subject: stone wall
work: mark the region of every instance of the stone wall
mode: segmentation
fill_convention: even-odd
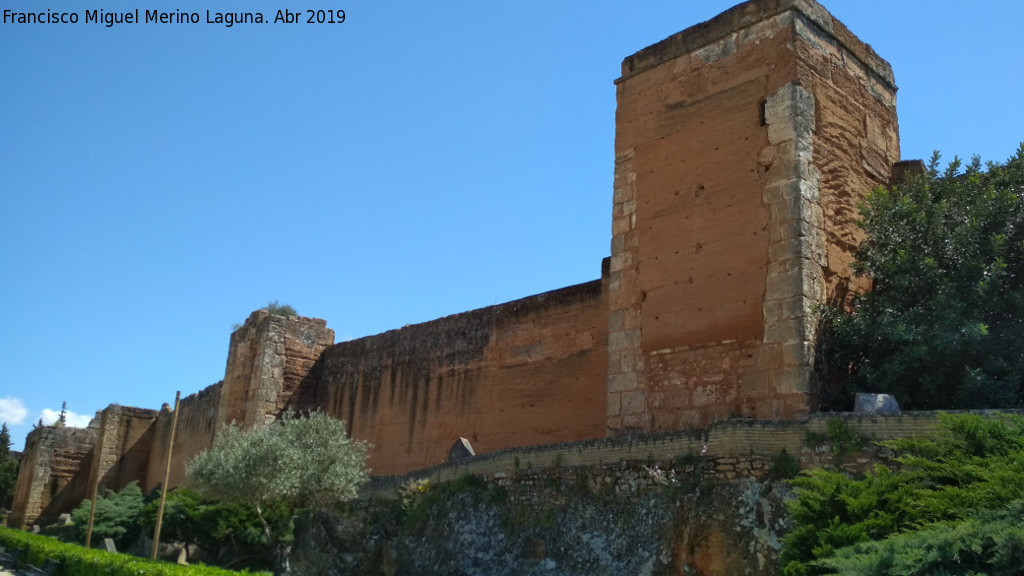
[[[45,523],[56,519],[60,513],[68,512],[88,496],[89,475],[95,441],[99,428],[98,419],[94,419],[88,428],[83,429],[45,426],[34,429],[27,437],[20,468],[18,482],[11,513],[8,519],[8,526],[21,528],[37,521]]]
[[[445,464],[391,477],[377,476],[362,494],[371,498],[395,498],[395,489],[412,479],[427,479],[435,483],[447,482],[469,475],[493,478],[530,468],[549,468],[555,463],[567,467],[587,467],[626,462],[672,462],[682,456],[701,456],[715,474],[730,472],[714,463],[734,464],[736,460],[761,461],[769,460],[783,451],[799,459],[801,469],[829,465],[832,450],[818,450],[822,444],[829,442],[829,422],[837,423],[864,441],[863,448],[874,450],[870,442],[875,440],[922,437],[932,434],[938,428],[938,412],[904,412],[894,416],[869,416],[850,413],[819,413],[802,420],[770,421],[737,418],[718,422],[704,428],[645,435],[627,435],[583,441],[507,449],[477,456],[467,461]],[[759,478],[756,465],[749,474]],[[851,472],[863,472],[863,468],[846,468]]]
[[[887,183],[891,165],[899,159],[894,86],[890,67],[817,4],[808,0],[758,0],[738,6],[709,21],[681,32],[624,60],[617,88],[613,229],[609,302],[608,433],[655,432],[703,425],[733,415],[761,418],[799,418],[815,407],[812,395],[816,332],[815,303],[848,301],[849,291],[866,288],[851,281],[850,261],[860,233],[855,222],[857,202],[874,187]]]
[[[310,573],[362,573],[434,576],[453,574],[590,576],[594,574],[737,576],[780,573],[779,554],[790,523],[785,504],[792,496],[786,480],[799,469],[822,467],[860,474],[879,463],[892,464],[893,453],[872,440],[918,437],[932,434],[938,426],[937,413],[925,412],[866,417],[847,413],[821,414],[802,422],[725,421],[702,430],[512,449],[395,478],[375,478],[359,504],[342,517],[324,511],[302,522],[292,563]],[[427,481],[425,493],[402,487]]]
[[[141,488],[145,488],[153,441],[153,425],[158,415],[157,411],[116,405],[111,405],[98,414],[99,426],[96,436],[90,468],[88,487],[98,486],[101,494],[105,490],[118,490],[132,481],[138,481]]]
[[[273,315],[264,310],[257,310],[232,334],[217,421],[225,424],[236,423],[243,428],[261,425],[273,420],[289,401],[310,369],[326,348],[334,343],[334,332],[326,327],[326,321],[321,319]]]
[[[510,447],[600,437],[603,433],[604,402],[605,320],[600,280],[340,344],[326,350],[297,394],[295,409],[320,408],[348,423],[352,437],[373,443],[369,465],[375,474],[394,474],[443,462],[451,445],[460,437],[466,437],[479,453]]]

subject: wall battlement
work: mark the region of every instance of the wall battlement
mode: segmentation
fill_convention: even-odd
[[[851,275],[850,264],[862,233],[856,224],[858,202],[871,189],[887,183],[900,153],[891,67],[813,0],[751,0],[625,58],[615,87],[617,100],[610,253],[597,280],[336,345],[325,320],[276,316],[257,310],[231,337],[224,380],[182,400],[171,471],[172,484],[182,482],[185,461],[210,446],[220,428],[233,422],[245,428],[266,424],[287,409],[319,409],[346,421],[353,437],[373,443],[369,464],[376,475],[397,475],[443,463],[454,440],[467,437],[478,452],[703,429],[727,419],[803,421],[817,410],[814,357],[818,339],[814,305],[844,302],[869,286]],[[46,520],[80,500],[88,483],[115,490],[133,479],[150,489],[162,480],[172,413],[110,406],[83,432],[34,432],[29,436],[13,516],[17,525]],[[744,446],[757,439],[743,435],[731,442]]]

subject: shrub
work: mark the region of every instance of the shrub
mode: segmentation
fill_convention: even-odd
[[[794,528],[786,537],[781,559],[785,576],[830,574],[841,566],[851,574],[943,574],[941,568],[933,572],[889,572],[883,566],[898,555],[909,559],[916,553],[920,558],[942,549],[955,555],[960,547],[977,545],[979,562],[1004,562],[984,548],[994,542],[1004,542],[1008,547],[1024,541],[1024,525],[1013,512],[1024,506],[1020,500],[1024,490],[1024,417],[1001,414],[992,415],[963,414],[940,416],[941,429],[934,437],[898,440],[881,443],[898,452],[901,468],[895,471],[880,465],[863,479],[853,479],[841,473],[818,469],[802,473],[792,481],[797,498],[789,505]],[[878,570],[856,571],[852,567],[859,562],[877,562]],[[1007,549],[1012,560],[1021,552]],[[940,525],[957,528],[948,533]]]
[[[281,304],[276,300],[268,302],[268,303],[263,309],[273,315],[277,315],[290,317],[294,317],[298,315],[295,308],[287,304]]]
[[[101,542],[106,537],[114,540],[118,550],[126,550],[137,540],[141,532],[140,517],[145,501],[141,490],[136,482],[132,482],[116,493],[108,489],[105,494],[97,497],[93,522],[92,543]],[[91,501],[87,499],[82,501],[72,512],[72,519],[77,529],[79,540],[84,543],[86,537],[91,505]]]
[[[0,545],[10,550],[23,549],[26,562],[41,567],[49,557],[60,563],[59,576],[230,576],[238,573],[222,569],[199,565],[184,566],[138,558],[121,554],[114,554],[99,550],[87,549],[77,545],[58,542],[52,538],[0,527]]]

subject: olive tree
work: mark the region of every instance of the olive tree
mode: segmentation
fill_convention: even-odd
[[[344,423],[318,411],[302,417],[286,411],[280,419],[269,425],[243,431],[232,424],[219,432],[210,449],[198,455],[186,465],[186,479],[201,493],[211,498],[254,506],[268,542],[274,546],[277,556],[275,574],[289,573],[288,558],[293,520],[302,509],[328,506],[354,499],[360,486],[369,478],[366,463],[368,445],[348,438]],[[274,523],[271,516],[277,516],[282,521]]]

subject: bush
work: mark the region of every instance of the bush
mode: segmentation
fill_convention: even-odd
[[[204,566],[184,566],[138,558],[121,554],[114,554],[99,550],[85,548],[72,544],[62,543],[48,537],[30,534],[12,529],[0,528],[0,545],[10,550],[23,549],[25,562],[41,567],[49,557],[61,563],[58,576],[229,576],[239,573],[222,569]]]
[[[272,559],[265,553],[266,545],[264,534],[254,509],[240,505],[211,501],[184,487],[178,487],[168,491],[161,530],[161,542],[176,542],[185,544],[186,554],[189,554],[189,545],[196,545],[204,552],[202,557],[206,562],[223,566],[242,565],[253,569],[270,567]],[[153,534],[159,506],[159,491],[154,489],[140,515],[140,523],[145,534]]]
[[[263,309],[273,315],[277,315],[291,317],[295,317],[298,315],[296,309],[287,304],[281,304],[276,300],[275,300],[268,303]]]
[[[106,490],[105,495],[97,497],[93,522],[92,543],[102,542],[103,538],[110,538],[114,540],[118,550],[126,550],[132,546],[141,534],[140,517],[145,501],[141,490],[136,482],[132,482],[117,492]],[[77,529],[79,540],[84,543],[87,534],[91,503],[88,499],[83,501],[72,511],[72,519]]]
[[[320,412],[314,412],[303,417],[287,412],[272,424],[243,431],[233,425],[221,430],[210,448],[193,458],[186,466],[186,477],[203,495],[226,502],[253,506],[267,540],[276,550],[276,573],[288,573],[288,553],[292,544],[294,518],[304,509],[336,505],[355,499],[361,485],[367,481],[369,473],[365,465],[369,445],[349,439],[344,423]]]
[[[1002,557],[984,547],[996,541],[1012,547],[1019,544],[1024,523],[1014,511],[1024,506],[1024,419],[1016,415],[997,414],[993,415],[963,414],[940,416],[941,429],[933,438],[893,440],[882,444],[897,451],[901,468],[895,471],[879,464],[871,475],[855,480],[841,473],[818,469],[806,472],[791,481],[797,498],[789,504],[794,528],[786,537],[781,558],[785,576],[828,574],[841,567],[851,574],[941,574],[945,572],[889,572],[883,567],[898,556],[912,563],[915,553],[920,559],[944,549],[955,555],[960,547],[978,545],[978,562],[998,563]],[[876,571],[853,569],[862,561],[881,567]],[[1019,554],[1021,549],[1007,549],[1006,554]],[[950,533],[942,526],[956,528]]]

